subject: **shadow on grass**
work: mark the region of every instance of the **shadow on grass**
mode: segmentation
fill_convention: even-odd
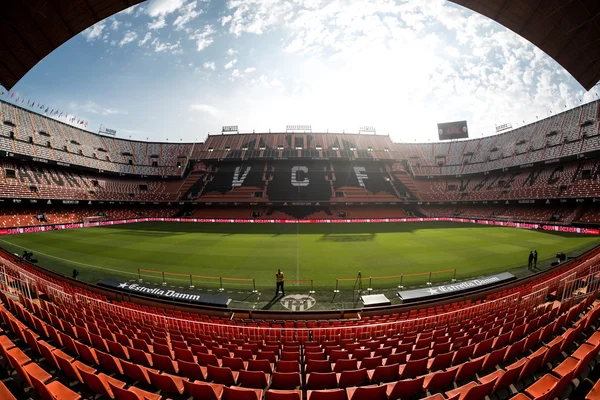
[[[369,234],[356,234],[334,235],[326,234],[321,236],[320,241],[339,242],[362,242],[373,241],[376,237],[376,233],[371,233]]]
[[[126,231],[145,232],[148,236],[152,236],[152,232],[160,232],[179,235],[190,233],[211,233],[228,235],[243,234],[262,234],[274,236],[302,234],[344,235],[361,234],[374,235],[378,233],[413,233],[418,230],[441,229],[470,229],[477,230],[498,228],[498,226],[490,225],[477,225],[466,223],[444,222],[414,222],[392,223],[360,223],[350,224],[342,223],[320,224],[252,224],[216,223],[147,222],[130,224],[116,225],[94,228],[95,229],[109,229],[117,231]],[[559,232],[539,231],[548,234],[567,236],[577,235]]]
[[[272,299],[266,304],[262,307],[262,310],[270,310],[277,302],[280,296],[281,295],[274,295]],[[281,297],[283,297],[282,294]]]

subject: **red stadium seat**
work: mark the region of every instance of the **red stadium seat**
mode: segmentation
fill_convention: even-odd
[[[119,387],[114,385],[112,381],[108,381],[109,387],[114,395],[116,400],[159,400],[163,397],[161,395],[145,391],[134,386],[131,386],[127,389]]]
[[[211,365],[207,365],[207,375],[206,379],[209,381],[225,385],[236,385],[237,383],[239,372],[230,370],[232,368],[224,367],[218,367]]]
[[[307,400],[346,400],[346,394],[345,390],[341,389],[331,389],[327,390],[307,390]]]
[[[252,389],[236,387],[229,387],[225,386],[223,392],[222,400],[259,400],[262,398],[263,392],[261,389]]]
[[[111,377],[102,373],[97,375],[89,372],[84,369],[79,369],[79,372],[83,379],[85,384],[92,390],[97,393],[101,395],[110,397],[112,399],[116,398],[115,397],[110,388],[108,384],[110,382],[117,387],[123,388],[125,385],[125,383]]]
[[[400,365],[399,370],[400,376],[403,378],[412,378],[424,374],[427,368],[428,359],[420,359],[418,360],[409,360],[405,365]]]
[[[37,391],[43,400],[78,400],[82,398],[79,394],[73,391],[58,381],[53,381],[47,384],[45,384],[34,377],[31,377],[34,389]]]
[[[147,368],[143,366],[125,361],[121,361],[121,365],[123,369],[124,374],[135,381],[141,382],[145,384],[151,384],[149,375],[149,371],[158,372],[158,371]]]
[[[282,390],[270,389],[265,392],[265,400],[302,400],[302,390]]]
[[[395,381],[399,379],[399,364],[393,364],[391,365],[382,366],[377,366],[372,372],[370,377],[372,383],[384,383],[391,382]],[[361,367],[364,368],[364,367],[361,363]]]
[[[281,372],[299,372],[301,371],[300,367],[300,363],[297,361],[292,361],[280,360],[279,362],[278,360],[276,367],[276,371]]]
[[[301,387],[301,375],[296,372],[285,373],[281,372],[274,372],[272,375],[271,385],[270,387],[274,389],[289,390],[293,390],[297,389]]]
[[[349,370],[338,374],[338,388],[347,388],[349,387],[366,385],[370,383],[370,379],[368,373],[366,369],[361,369],[357,370]]]
[[[346,391],[348,400],[387,400],[388,398],[386,392],[386,386],[370,385],[371,386],[353,387],[346,388]]]
[[[269,384],[270,375],[261,371],[255,371],[239,370],[238,382],[240,386],[248,388],[261,389],[265,389]]]
[[[152,362],[153,368],[154,368],[169,374],[178,374],[178,364],[169,357],[161,354],[151,353]]]
[[[222,396],[224,386],[220,384],[210,383],[199,381],[192,382],[185,380],[183,382],[184,388],[186,393],[190,395],[196,400],[220,400]]]
[[[332,372],[326,373],[313,372],[306,375],[306,387],[310,390],[314,390],[333,389],[338,387],[338,382],[336,374]]]
[[[152,370],[148,370],[148,375],[152,384],[157,387],[161,390],[168,393],[182,394],[184,390],[183,382],[187,380],[180,377],[167,374],[161,374]]]
[[[386,393],[389,400],[395,400],[407,398],[411,398],[422,392],[422,389],[424,381],[424,377],[422,376],[417,378],[411,379],[405,379],[394,382],[392,382],[382,385],[386,387]]]
[[[353,370],[357,370],[358,368],[358,360],[356,359],[340,359],[334,364],[332,364],[333,370],[333,372],[340,373],[344,371]],[[326,372],[328,371],[324,371],[322,372]]]
[[[273,371],[273,365],[269,360],[263,359],[256,359],[258,360],[250,359],[252,360],[248,360],[247,369],[247,370],[252,371],[261,371],[265,373],[271,374]]]
[[[458,367],[454,367],[445,371],[439,371],[429,374],[424,377],[423,388],[428,391],[435,392],[440,391],[447,387],[455,381],[455,378],[458,371]]]
[[[189,379],[198,380],[205,380],[207,372],[205,367],[203,367],[198,364],[194,362],[187,362],[180,359],[177,363],[178,365],[179,375],[183,376]]]
[[[118,358],[116,358],[107,353],[97,350],[96,355],[99,361],[100,366],[104,369],[108,371],[122,375],[124,374],[121,364]]]

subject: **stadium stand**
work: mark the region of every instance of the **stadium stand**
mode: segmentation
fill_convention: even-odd
[[[3,284],[0,291],[2,325],[0,335],[0,360],[9,373],[4,382],[6,395],[18,398],[33,388],[44,398],[92,398],[102,396],[119,399],[138,398],[247,398],[256,400],[278,398],[362,398],[393,399],[414,398],[464,399],[503,398],[534,399],[594,397],[595,390],[587,378],[595,374],[600,347],[598,281],[589,278],[597,274],[600,257],[596,251],[558,269],[552,270],[527,283],[490,295],[483,301],[465,301],[390,314],[366,316],[360,321],[319,321],[247,322],[119,302],[108,303],[105,298],[45,274],[6,255],[1,261],[5,272],[15,283],[25,276],[36,282],[36,292],[22,290],[23,286]]]
[[[0,228],[37,226],[61,224],[80,223],[84,222],[85,217],[103,217],[104,220],[117,220],[132,219],[144,217],[171,217],[179,212],[180,208],[171,206],[161,206],[131,207],[114,205],[110,206],[90,206],[86,205],[64,206],[47,206],[40,208],[33,205],[26,207],[4,207],[0,209]]]
[[[146,143],[90,133],[6,102],[0,102],[0,152],[4,156],[0,164],[0,198],[13,202],[12,206],[42,200],[83,202],[128,202],[142,210],[147,203],[181,203],[176,216],[220,218],[344,218],[445,217],[450,216],[567,224],[587,224],[600,222],[593,202],[600,192],[600,161],[598,154],[600,102],[595,101],[495,136],[461,141],[433,143],[393,143],[388,135],[302,133],[236,134],[209,135],[205,143]],[[4,219],[4,223],[37,223],[17,212],[12,219]],[[41,205],[35,212],[45,211]],[[208,211],[207,206],[219,206]]]
[[[0,100],[0,149],[9,152],[32,158],[78,166],[91,169],[118,173],[161,176],[180,176],[189,160],[195,144],[156,143],[150,144],[114,138],[91,133]]]
[[[124,399],[338,399],[555,399],[598,399],[598,359],[600,344],[598,288],[598,254],[593,253],[485,297],[386,313],[366,314],[358,321],[341,320],[323,321],[243,321],[107,299],[99,294],[3,254],[0,287],[0,398],[60,399],[99,398]],[[220,212],[246,214],[260,209],[265,215],[300,218],[413,214],[446,215],[571,223],[600,221],[594,201],[597,194],[600,102],[589,103],[497,136],[453,143],[399,144],[384,136],[335,134],[212,135],[202,144],[145,143],[95,135],[3,102],[0,106],[1,201],[12,200],[11,207],[2,207],[2,223],[9,226],[37,223],[23,210],[30,209],[52,221],[74,221],[92,214],[111,213],[114,220],[148,212],[158,215],[183,212],[169,201],[223,202]],[[598,31],[593,26],[593,7],[578,1],[567,5],[548,2],[490,2],[456,1],[506,24],[556,59],[588,90],[598,81],[596,42]],[[10,3],[11,24],[3,24],[3,48],[11,49],[0,67],[0,81],[8,89],[49,52],[81,30],[135,2],[91,2],[73,19],[65,18],[67,4],[40,4],[35,14],[18,2]],[[263,174],[253,170],[246,184],[228,183],[233,163],[253,164],[260,158]],[[98,201],[86,210],[66,208],[67,201]],[[257,197],[265,202],[230,209],[227,202],[258,203]],[[62,200],[61,208],[37,200]],[[269,203],[292,201],[290,208]],[[200,206],[195,212],[217,212]],[[403,206],[414,200],[418,209]],[[301,205],[319,201],[329,205]],[[152,210],[145,202],[158,202]],[[166,182],[156,177],[177,178]]]

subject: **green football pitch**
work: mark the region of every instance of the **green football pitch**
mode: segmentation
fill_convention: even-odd
[[[459,223],[305,224],[210,224],[188,223],[140,223],[123,225],[22,234],[0,238],[0,247],[21,254],[24,248],[32,252],[40,265],[70,276],[74,267],[80,271],[79,279],[94,283],[105,278],[132,280],[138,278],[138,270],[165,271],[167,284],[188,286],[190,273],[196,287],[213,287],[221,284],[219,280],[200,276],[254,279],[257,289],[273,288],[276,269],[281,267],[289,286],[307,289],[308,282],[294,283],[290,280],[312,280],[316,290],[335,287],[336,278],[347,278],[339,280],[340,290],[352,289],[360,270],[365,288],[369,277],[393,276],[393,278],[373,278],[371,286],[378,288],[397,287],[402,273],[404,286],[423,284],[429,279],[428,271],[448,271],[432,274],[432,282],[450,281],[455,273],[458,279],[510,270],[518,274],[525,271],[529,250],[538,249],[540,267],[548,265],[560,250],[568,254],[578,254],[598,244],[599,238],[591,236]],[[234,289],[251,289],[251,281],[225,279],[223,286]],[[142,272],[142,280],[149,282],[160,282],[163,275],[152,272]]]

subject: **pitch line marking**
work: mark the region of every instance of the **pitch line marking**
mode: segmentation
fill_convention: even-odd
[[[299,286],[299,284],[298,280],[300,279],[299,274],[299,224],[297,224],[297,230],[296,239],[297,237],[296,246],[296,286]]]
[[[91,264],[75,261],[52,255],[36,250],[36,253],[41,254],[48,257],[64,261],[66,262],[89,267],[101,270],[136,276],[139,274],[132,272],[125,271],[109,268],[103,267]],[[23,249],[24,247],[2,239],[0,241]],[[172,279],[177,279],[176,277]]]

